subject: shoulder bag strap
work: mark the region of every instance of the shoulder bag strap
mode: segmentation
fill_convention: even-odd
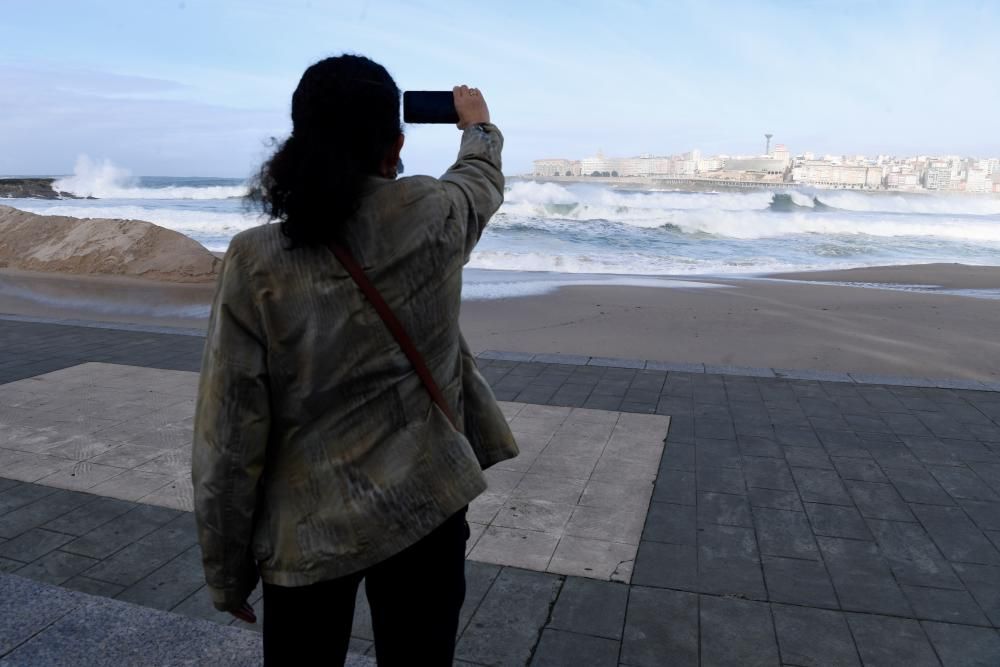
[[[375,309],[413,366],[433,401],[443,412],[456,430],[460,430],[440,388],[433,377],[422,356],[413,343],[395,314],[346,247],[332,242],[327,245]]]

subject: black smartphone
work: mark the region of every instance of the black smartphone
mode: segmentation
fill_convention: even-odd
[[[403,95],[403,120],[407,123],[457,124],[459,120],[454,103],[454,93],[450,91],[406,91]]]

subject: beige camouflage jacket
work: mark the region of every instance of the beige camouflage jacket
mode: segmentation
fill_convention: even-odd
[[[269,583],[286,586],[307,585],[367,568],[413,544],[483,491],[487,485],[470,445],[436,406],[379,316],[326,247],[290,249],[276,224],[249,229],[234,238],[225,257],[210,318],[196,409],[192,475],[196,516],[207,582],[218,609],[233,609],[245,600],[260,576]],[[502,203],[504,182],[501,170],[502,134],[490,124],[465,129],[457,162],[441,178],[413,177],[394,180],[373,177],[347,239],[350,249],[414,339],[450,404],[460,410],[461,370],[459,319],[462,271],[486,224]]]

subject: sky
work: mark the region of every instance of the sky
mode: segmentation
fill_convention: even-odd
[[[117,0],[0,2],[0,175],[70,173],[79,156],[109,161],[138,175],[246,177],[268,153],[268,138],[288,135],[290,97],[304,68],[321,58],[346,52],[364,54],[386,66],[402,90],[445,89],[462,82],[480,87],[505,138],[504,171],[509,174],[528,172],[535,158],[679,153],[696,148],[707,154],[755,154],[763,151],[765,131],[794,153],[1000,155],[1000,69],[1000,2],[854,1],[663,2],[624,0],[609,2],[478,2],[290,0]],[[459,132],[452,126],[407,126],[403,157],[407,173],[440,174],[454,159]]]

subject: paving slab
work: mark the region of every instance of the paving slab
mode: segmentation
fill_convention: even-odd
[[[481,628],[505,613],[504,596],[521,605],[525,588],[504,584],[504,577],[537,576],[534,595],[545,601],[522,627],[517,649],[484,649],[467,663],[568,661],[582,645],[590,647],[595,660],[621,640],[621,664],[700,664],[729,662],[741,643],[713,645],[715,617],[731,617],[751,644],[765,611],[773,618],[772,641],[785,664],[807,664],[822,654],[830,664],[855,664],[845,648],[848,635],[862,664],[879,664],[891,655],[919,665],[929,655],[945,664],[992,662],[1000,613],[1000,532],[995,518],[1000,486],[1000,404],[989,392],[912,386],[886,379],[882,384],[846,383],[833,376],[801,374],[806,379],[706,373],[704,366],[626,368],[531,355],[534,360],[480,358],[481,368],[505,397],[522,396],[540,405],[503,404],[523,445],[523,456],[490,473],[491,490],[476,503],[470,553],[509,530],[507,549],[535,553],[549,573],[469,561],[469,594],[461,623],[473,647],[490,645]],[[190,415],[201,341],[182,346],[177,336],[161,336],[162,345],[177,345],[175,374],[162,375],[137,353],[143,344],[130,332],[20,323],[25,338],[0,324],[0,364],[9,350],[28,350],[43,336],[70,352],[60,367],[40,363],[0,386],[0,468],[18,479],[0,479],[0,526],[18,537],[0,538],[0,546],[30,557],[29,543],[8,543],[35,529],[71,538],[29,561],[3,556],[0,569],[24,569],[25,574],[108,597],[127,593],[149,605],[197,613],[201,582],[185,573],[198,563],[163,565],[125,586],[87,576],[87,570],[109,559],[136,560],[148,535],[162,535],[162,550],[174,553],[191,537],[164,528],[190,508],[190,488],[181,476],[154,490],[161,476],[184,472],[188,462],[177,442],[190,436]],[[126,500],[99,499],[59,514],[62,500],[30,506],[56,491],[25,482],[49,476],[70,486],[93,481],[99,475],[72,475],[80,463],[123,471],[87,488]],[[640,622],[643,598],[684,600],[669,629]],[[580,613],[582,583],[627,592],[625,612],[618,593],[596,594],[592,617]],[[147,394],[129,396],[129,386],[152,385],[165,403],[148,416]],[[623,418],[672,417],[658,437]],[[524,549],[527,539],[562,525],[562,537]],[[638,529],[637,544],[594,539],[593,529],[617,537]],[[580,424],[566,426],[558,411],[589,406],[605,409],[576,411]],[[90,377],[74,367],[88,355],[113,362],[90,364]],[[637,529],[614,511],[639,507]],[[370,639],[356,636],[352,647],[370,652]],[[152,502],[168,515],[142,517]],[[95,396],[90,409],[80,407],[80,394]],[[745,619],[729,601],[751,605]],[[122,418],[90,417],[96,407]],[[632,584],[608,582],[616,572]],[[649,635],[643,627],[660,627],[660,635]],[[636,549],[631,561],[620,547]],[[110,448],[92,437],[102,432]],[[69,339],[53,329],[75,332]]]
[[[470,505],[469,519],[482,527],[468,556],[473,560],[495,564],[627,583],[630,578],[670,421],[668,417],[631,415],[583,408],[539,407],[510,402],[502,404],[516,435],[524,441],[522,456],[500,464],[486,473],[491,488]]]

